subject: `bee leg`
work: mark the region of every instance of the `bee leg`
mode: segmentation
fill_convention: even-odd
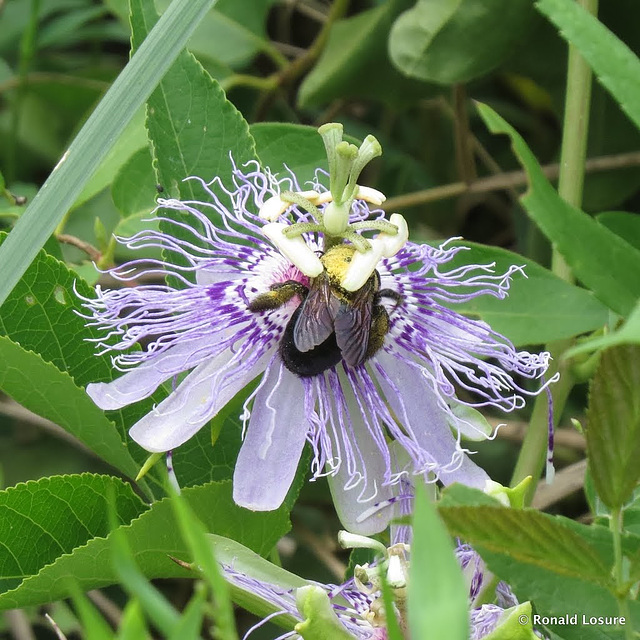
[[[404,300],[404,296],[394,290],[387,288],[380,290],[376,292],[374,299],[374,304],[379,304],[382,298],[388,298],[394,301],[396,309]]]
[[[253,312],[257,312],[275,309],[283,305],[297,295],[304,300],[308,293],[308,287],[294,280],[287,280],[287,281],[270,286],[270,291],[259,295],[250,302],[248,306],[249,310]]]
[[[371,328],[365,356],[365,361],[373,356],[383,345],[385,337],[389,330],[389,316],[384,306],[377,304],[373,306]]]

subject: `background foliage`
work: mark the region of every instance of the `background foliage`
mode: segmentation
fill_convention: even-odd
[[[385,151],[361,181],[387,194],[386,209],[405,213],[415,242],[461,235],[469,248],[456,261],[525,265],[528,277],[515,280],[507,301],[475,299],[463,310],[483,319],[525,349],[551,349],[563,379],[553,388],[558,423],[556,482],[536,488],[544,457],[547,412],[543,402],[508,419],[496,441],[483,444],[477,458],[504,485],[534,475],[529,509],[504,509],[482,494],[457,487],[445,491],[437,506],[448,531],[476,546],[492,571],[543,614],[628,615],[626,628],[551,625],[541,630],[554,639],[630,638],[640,630],[640,498],[638,494],[640,426],[640,60],[640,6],[636,0],[609,0],[597,9],[595,0],[422,0],[248,1],[120,0],[0,0],[0,470],[0,609],[12,610],[0,622],[3,637],[53,637],[42,604],[69,637],[146,638],[149,625],[169,637],[236,637],[229,600],[208,550],[213,533],[272,559],[275,543],[288,574],[270,565],[264,570],[283,580],[341,581],[349,559],[332,543],[339,527],[324,482],[306,483],[304,466],[286,504],[276,512],[256,515],[233,505],[229,484],[240,441],[240,396],[175,455],[175,467],[185,492],[179,502],[168,497],[162,472],[154,468],[142,482],[133,482],[146,455],[127,436],[127,429],[167,392],[106,416],[85,396],[84,385],[114,376],[108,356],[94,356],[94,330],[84,325],[76,292],[90,297],[93,285],[114,286],[92,263],[104,269],[131,256],[111,238],[147,228],[156,196],[201,198],[186,175],[230,177],[229,152],[237,163],[255,159],[277,172],[290,167],[303,182],[326,160],[315,126],[339,120],[356,140],[373,132]],[[433,512],[417,513],[415,526],[431,533],[416,558],[415,598],[437,598],[424,576],[441,579],[454,594],[457,584],[446,561],[437,562],[449,543]],[[462,637],[439,621],[437,605],[410,620],[416,637],[427,627],[437,638]],[[168,554],[203,568],[202,583],[184,579],[193,573],[167,559]],[[237,613],[238,628],[246,630],[255,620]],[[280,632],[267,626],[251,636],[269,638]],[[259,604],[233,597],[263,616]]]

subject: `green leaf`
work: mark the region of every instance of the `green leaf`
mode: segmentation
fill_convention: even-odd
[[[6,265],[0,283],[0,305],[5,300],[37,253],[55,229],[59,221],[72,205],[91,176],[121,133],[177,56],[202,17],[214,0],[174,0],[153,31],[116,80],[85,124],[57,166],[13,229],[7,241],[0,248],[0,264]]]
[[[326,591],[318,585],[309,585],[300,589],[296,593],[296,604],[304,620],[295,626],[295,632],[305,640],[352,640],[354,636],[348,631],[339,619]]]
[[[537,9],[547,16],[560,30],[560,35],[574,45],[593,69],[600,82],[606,87],[634,123],[640,129],[640,87],[637,80],[640,75],[640,61],[636,55],[606,27],[577,3],[570,0],[539,0],[536,4]]]
[[[122,132],[114,144],[84,187],[82,191],[73,204],[74,209],[88,201],[112,183],[118,174],[122,171],[122,167],[139,151],[149,146],[144,123],[145,116],[143,107],[139,107],[129,123]]]
[[[495,264],[493,270],[495,274],[505,273],[512,265],[523,266],[525,276],[514,274],[507,298],[501,300],[488,295],[478,297],[464,303],[451,305],[452,310],[474,315],[485,321],[496,331],[506,336],[516,345],[538,344],[570,337],[602,327],[608,321],[608,309],[586,290],[567,283],[533,261],[503,249],[463,241],[455,244],[470,247],[469,251],[462,251],[447,265],[448,269],[470,264]]]
[[[412,3],[408,0],[391,0],[378,6],[337,22],[331,28],[327,43],[316,65],[303,81],[298,93],[298,104],[303,107],[318,106],[334,99],[345,99],[350,97],[369,98],[392,105],[406,104],[418,98],[434,95],[434,88],[420,82],[406,78],[391,64],[387,48],[388,35],[395,18]]]
[[[216,620],[217,640],[234,640],[238,638],[230,595],[230,590],[222,575],[218,564],[211,548],[205,527],[195,516],[182,497],[178,495],[172,495],[172,502],[176,519],[179,525],[182,536],[189,548],[192,561],[199,569],[214,598],[214,608],[213,616]],[[174,633],[175,640],[190,636]]]
[[[146,627],[144,616],[139,601],[135,599],[131,599],[124,609],[119,626],[117,640],[148,640],[150,637]]]
[[[603,352],[598,369],[590,387],[586,434],[589,468],[598,494],[604,503],[612,510],[619,508],[629,499],[640,478],[640,398],[640,345],[614,347]]]
[[[236,69],[248,64],[254,56],[266,47],[267,40],[265,27],[271,0],[256,0],[246,3],[235,0],[219,0],[214,8],[205,15],[188,43],[188,49],[200,58],[208,58],[217,63]],[[162,0],[156,4],[161,14],[168,4],[168,0]]]
[[[150,149],[148,145],[136,151],[121,167],[116,175],[111,186],[111,193],[115,206],[125,218],[141,212],[148,217],[151,211],[155,206],[155,200],[158,194]]]
[[[108,357],[96,357],[94,345],[86,339],[98,338],[98,333],[85,326],[86,322],[78,313],[87,312],[81,307],[79,298],[74,291],[74,284],[77,291],[82,296],[93,297],[93,289],[77,277],[66,265],[41,250],[0,309],[0,334],[6,335],[26,349],[34,351],[63,371],[67,371],[79,386],[106,376],[110,376],[111,364]],[[0,232],[0,242],[8,242],[6,234]]]
[[[89,540],[84,546],[56,555],[56,560],[48,559],[44,562],[32,561],[28,576],[18,588],[0,595],[0,610],[56,600],[68,596],[71,585],[78,583],[83,590],[99,588],[119,581],[111,562],[111,542],[113,534],[103,532],[100,537]],[[234,538],[258,553],[266,554],[289,527],[286,509],[265,513],[256,513],[237,507],[233,501],[230,481],[184,489],[182,494],[196,516],[210,532]],[[169,498],[154,503],[148,510],[130,524],[116,530],[124,534],[139,570],[149,579],[160,577],[186,577],[190,574],[170,560],[169,555],[188,561],[190,557],[189,549],[182,539]],[[28,543],[29,553],[33,554],[33,546]]]
[[[170,635],[178,625],[180,617],[179,613],[165,597],[145,576],[137,566],[125,533],[111,518],[112,532],[110,536],[112,565],[119,582],[128,593],[139,600],[150,621],[159,629]]]
[[[227,100],[222,90],[189,52],[182,52],[147,101],[147,126],[159,182],[171,196],[189,200],[211,200],[204,190],[196,181],[184,179],[191,176],[199,176],[208,181],[217,176],[227,185],[231,185],[232,168],[230,154],[238,167],[255,158],[255,144],[249,132],[248,125],[236,108]],[[136,0],[132,0],[132,42],[135,49],[140,45],[157,20],[157,15],[152,3]],[[195,241],[193,235],[185,231],[180,232],[175,225],[161,223],[160,228],[175,236],[181,233],[191,242]],[[166,216],[194,225],[193,218],[180,212],[166,211]],[[185,259],[178,254],[167,252],[165,259],[171,262],[183,263]],[[185,286],[171,279],[174,286]]]
[[[202,583],[196,583],[194,586],[195,593],[183,611],[177,624],[173,629],[171,635],[167,640],[182,640],[185,638],[199,638],[205,611],[207,595],[207,589]],[[224,640],[225,636],[221,634],[218,620],[216,617],[216,631],[217,635],[216,640]]]
[[[488,73],[502,62],[518,42],[523,39],[533,17],[531,0],[418,0],[414,7],[405,12],[395,21],[389,37],[389,52],[394,65],[407,76],[446,85],[465,82]]]
[[[479,104],[478,109],[487,126],[494,133],[504,133],[510,136],[513,149],[519,158],[528,176],[530,188],[521,201],[528,214],[554,244],[572,269],[575,276],[591,289],[600,300],[616,312],[624,316],[628,315],[640,296],[640,280],[637,276],[640,265],[640,252],[586,214],[563,201],[545,177],[538,163],[522,138],[507,122],[488,106]]]
[[[451,532],[465,530],[465,540],[471,543],[487,563],[490,570],[501,579],[507,581],[521,601],[530,600],[535,604],[536,612],[543,616],[577,616],[576,624],[549,623],[546,627],[565,640],[623,640],[625,631],[599,625],[584,625],[581,616],[619,616],[618,602],[611,590],[614,586],[605,584],[606,579],[613,583],[608,574],[576,577],[576,571],[582,572],[593,560],[607,567],[613,565],[613,549],[611,533],[607,528],[594,525],[589,527],[564,518],[554,518],[532,511],[518,511],[513,513],[523,514],[514,532],[509,531],[514,523],[510,517],[487,520],[495,515],[481,509],[466,526],[462,521],[465,517],[461,511],[455,517],[456,523]],[[627,601],[632,618],[625,623],[635,629],[640,622],[640,605],[633,601]],[[632,556],[639,548],[640,538],[627,538],[622,539],[624,555]],[[545,523],[538,531],[539,519],[530,518],[529,513],[555,521],[561,528],[554,526],[552,531]],[[566,553],[580,554],[580,562],[567,571]],[[534,557],[522,551],[527,548],[538,549]],[[479,534],[473,533],[481,519],[485,521]],[[539,559],[556,557],[560,562],[557,567],[553,561]],[[448,522],[448,514],[443,513],[444,520]],[[554,538],[544,542],[550,535]],[[580,545],[570,551],[574,544]],[[584,553],[585,544],[589,551]],[[514,510],[502,509],[508,513]]]
[[[0,336],[0,389],[29,410],[52,421],[65,429],[108,463],[132,479],[137,475],[138,465],[131,456],[116,427],[93,402],[82,389],[78,388],[69,375],[46,362],[37,354],[24,349],[4,336]]]
[[[415,638],[445,638],[449,640],[467,640],[469,633],[468,590],[455,554],[452,542],[435,509],[422,487],[418,484],[414,506],[413,527],[413,542],[411,552],[411,560],[408,599],[408,619],[411,636]]]
[[[86,595],[76,587],[72,591],[71,596],[87,640],[112,640],[113,636],[111,628]]]
[[[94,297],[93,289],[71,271],[61,262],[41,251],[0,309],[0,333],[5,335],[25,349],[37,353],[46,361],[70,375],[77,387],[84,387],[88,382],[109,381],[115,376],[109,355],[95,355],[95,341],[103,336],[93,327],[86,326],[87,321],[78,314],[86,313],[77,294],[89,298]],[[121,439],[127,443],[129,450],[136,460],[142,461],[146,455],[138,446],[127,440],[126,431],[133,423],[150,410],[153,403],[159,401],[157,393],[153,398],[108,414],[117,426]],[[35,407],[42,406],[41,390],[28,385],[19,393],[25,406],[32,404],[28,394],[35,393],[32,409],[37,412]],[[62,416],[56,412],[53,421]],[[55,402],[61,402],[65,398],[55,398]],[[91,429],[91,438],[98,431]],[[93,443],[88,443],[89,447],[95,450]],[[0,242],[6,236],[0,233]]]
[[[596,216],[597,221],[602,224],[617,235],[636,248],[640,250],[640,216],[636,214],[620,211],[614,211],[601,213]]]
[[[253,0],[249,3],[238,2],[234,0],[219,0],[213,9],[207,12],[194,32],[188,43],[188,49],[200,59],[207,59],[219,64],[237,68],[249,62],[254,55],[267,46],[265,29],[268,10],[272,0]],[[105,4],[118,16],[123,25],[129,28],[129,0],[105,0]],[[169,4],[169,0],[158,0],[155,4],[159,12],[163,13]]]
[[[248,125],[240,113],[226,98],[220,87],[188,52],[182,52],[149,98],[147,105],[147,126],[152,145],[154,160],[160,182],[174,197],[179,196],[185,199],[205,198],[204,193],[193,181],[183,181],[190,176],[200,176],[207,180],[217,175],[228,185],[232,174],[229,158],[230,153],[238,166],[255,159],[255,144],[249,133]],[[135,0],[132,3],[132,39],[135,48],[139,47],[157,20],[157,15],[149,3]]]
[[[618,345],[627,344],[640,344],[640,299],[627,319],[621,327],[615,331],[580,343],[566,352],[565,357],[572,357],[579,354],[601,349],[607,349]]]
[[[328,170],[326,153],[323,141],[316,128],[309,126],[298,125],[286,123],[257,123],[250,126],[250,131],[255,141],[257,152],[263,167],[268,167],[272,172],[284,177],[287,173],[286,168],[290,169],[295,175],[301,188],[305,189],[305,182],[314,180],[316,168],[322,168]]]
[[[563,519],[528,509],[522,510],[489,505],[473,507],[441,506],[439,511],[451,533],[462,538],[474,546],[478,545],[485,549],[508,554],[515,560],[543,568],[565,576],[578,578],[606,586],[611,583],[609,568],[597,551],[567,526]]]
[[[55,476],[17,485],[0,493],[0,592],[6,592],[15,588],[25,579],[37,573],[40,569],[92,539],[107,536],[109,532],[106,493],[110,487],[114,491],[116,515],[119,522],[126,524],[144,512],[146,507],[134,493],[129,485],[114,477],[89,474]]]
[[[159,231],[159,222],[150,215],[151,207],[139,213],[135,213],[124,218],[118,223],[112,234],[125,238],[129,238],[142,231],[149,230]],[[126,262],[126,261],[144,258],[151,258],[159,260],[162,258],[162,252],[160,248],[154,247],[147,247],[143,249],[132,250],[120,243],[117,243],[115,249],[115,257],[117,262]]]

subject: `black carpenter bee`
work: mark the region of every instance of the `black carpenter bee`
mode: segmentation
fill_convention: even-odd
[[[286,326],[279,348],[281,357],[286,367],[300,377],[315,376],[336,365],[343,359],[351,368],[360,365],[377,352],[382,346],[389,327],[389,317],[386,309],[381,303],[381,298],[391,298],[397,306],[404,300],[399,293],[390,289],[380,289],[380,276],[376,270],[361,288],[353,292],[345,290],[340,284],[356,249],[352,245],[342,244],[331,248],[320,257],[325,269],[320,275],[312,279],[309,287],[292,279],[272,286],[270,291],[256,297],[249,305],[250,311],[257,312],[278,308],[297,295],[303,300],[292,315]]]

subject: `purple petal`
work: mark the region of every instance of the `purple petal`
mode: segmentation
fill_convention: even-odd
[[[222,282],[239,280],[247,275],[239,271],[234,271],[229,267],[223,269],[218,265],[209,266],[205,265],[196,271],[196,281],[198,285],[208,286]]]
[[[129,434],[139,445],[151,452],[164,452],[178,447],[191,437],[223,407],[233,397],[265,368],[270,355],[266,354],[256,360],[252,366],[243,368],[240,375],[230,375],[224,365],[233,359],[231,350],[227,350],[209,361],[198,365],[180,384],[178,388],[154,409],[131,427]]]
[[[335,443],[335,433],[330,432],[333,450],[339,454],[341,458],[338,470],[328,476],[329,486],[337,513],[344,528],[351,532],[363,535],[371,535],[383,531],[387,526],[392,516],[392,511],[389,507],[377,508],[378,505],[383,505],[395,495],[394,486],[382,485],[382,481],[389,473],[389,463],[388,452],[385,456],[370,431],[363,417],[349,384],[341,384],[348,411],[348,416],[340,416],[338,422],[343,421],[341,436],[349,442]],[[355,449],[352,457],[347,457],[344,452],[349,445]],[[345,420],[349,421],[350,429],[344,424]]]
[[[189,340],[170,348],[154,357],[150,358],[135,368],[109,383],[90,383],[86,388],[87,393],[99,408],[106,410],[116,410],[150,396],[161,383],[182,372],[190,369],[199,364],[206,353],[203,348],[203,342],[200,338],[196,340]]]
[[[422,460],[417,459],[416,454],[411,455],[418,467],[416,471],[431,471],[437,474],[442,483],[463,482],[469,486],[483,489],[488,475],[470,460],[450,430],[450,422],[453,417],[444,401],[439,399],[426,377],[420,374],[421,368],[400,357],[383,352],[376,356],[384,373],[376,376],[381,388],[390,406],[406,433],[422,452]]]
[[[272,362],[256,395],[246,435],[236,463],[233,480],[233,500],[239,505],[255,511],[266,511],[277,509],[282,503],[294,478],[310,425],[306,418],[303,383],[300,379],[285,368],[277,356]]]

